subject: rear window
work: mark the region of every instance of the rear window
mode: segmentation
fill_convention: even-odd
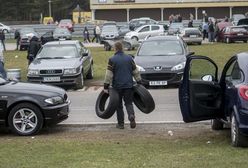
[[[201,33],[199,30],[195,29],[191,30],[185,30],[185,34],[194,35],[200,35]]]
[[[140,56],[170,56],[179,55],[183,54],[183,48],[181,43],[180,42],[180,41],[173,40],[163,41],[164,40],[161,40],[157,41],[147,41],[142,44],[139,51],[137,55]]]

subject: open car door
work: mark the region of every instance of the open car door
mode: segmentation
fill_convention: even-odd
[[[184,122],[192,122],[196,121],[207,120],[217,118],[221,116],[221,101],[222,99],[221,88],[218,82],[218,68],[216,64],[209,58],[204,56],[188,56],[185,67],[184,72],[182,83],[179,88],[179,99],[181,111],[183,118]]]

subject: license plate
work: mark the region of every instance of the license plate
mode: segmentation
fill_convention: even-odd
[[[60,77],[44,77],[43,80],[45,82],[59,82],[60,81]]]
[[[167,81],[150,81],[149,84],[151,86],[162,86],[167,85]]]
[[[236,35],[241,36],[244,34],[241,33]]]
[[[190,35],[190,37],[197,37],[197,35]]]

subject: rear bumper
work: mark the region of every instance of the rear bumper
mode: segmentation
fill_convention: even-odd
[[[202,38],[200,37],[198,38],[183,38],[184,41],[189,44],[192,43],[202,43]]]

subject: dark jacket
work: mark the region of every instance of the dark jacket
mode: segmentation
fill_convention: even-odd
[[[133,72],[136,68],[136,66],[132,57],[123,53],[124,52],[116,52],[114,56],[109,59],[108,67],[108,71],[109,70],[113,72],[113,79],[112,84],[113,88],[120,89],[132,88],[133,86]]]
[[[34,59],[36,56],[38,52],[41,47],[39,40],[36,36],[33,36],[30,41],[30,44],[28,50],[28,58],[29,60],[31,56],[32,58],[30,59]]]
[[[5,35],[3,31],[0,31],[0,38],[1,42],[3,40],[5,40]]]

